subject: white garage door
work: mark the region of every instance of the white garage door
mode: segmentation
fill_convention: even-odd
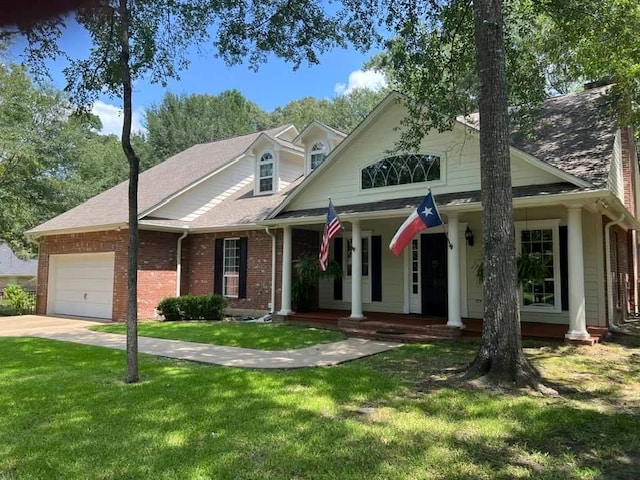
[[[114,252],[105,253],[50,255],[48,294],[48,313],[101,318],[112,318],[112,310],[114,270]]]

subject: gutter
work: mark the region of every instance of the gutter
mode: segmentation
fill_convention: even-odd
[[[620,333],[623,331],[613,321],[614,310],[612,290],[611,253],[610,246],[611,248],[610,231],[611,227],[620,224],[624,219],[625,215],[623,212],[617,220],[613,220],[606,224],[605,229],[605,268],[607,292],[607,314],[608,316],[607,321],[609,330],[615,333]]]
[[[181,277],[182,265],[181,261],[182,247],[182,242],[187,236],[189,232],[185,230],[182,235],[178,238],[177,243],[177,249],[176,280],[176,297],[179,297],[181,294]]]
[[[270,231],[270,227],[266,225],[265,232],[272,238],[272,255],[271,278],[271,300],[270,305],[269,314],[273,314],[275,312],[276,292],[276,252],[277,248],[276,241],[276,236]]]

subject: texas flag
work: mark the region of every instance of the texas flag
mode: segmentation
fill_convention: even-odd
[[[415,211],[408,217],[398,230],[391,241],[389,247],[392,253],[397,256],[401,254],[401,252],[417,233],[426,228],[440,225],[443,223],[439,214],[431,193],[430,191],[425,198]]]

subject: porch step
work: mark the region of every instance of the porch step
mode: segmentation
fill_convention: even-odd
[[[423,343],[437,341],[454,341],[459,337],[449,337],[428,335],[411,332],[383,333],[385,331],[365,330],[361,329],[341,328],[341,331],[350,337],[362,338],[372,340],[389,341],[401,343]]]
[[[360,321],[349,319],[339,319],[338,326],[342,331],[353,330],[367,332],[374,332],[380,335],[386,335],[399,338],[402,334],[407,335],[413,335],[430,337],[434,338],[457,339],[461,337],[461,330],[456,327],[450,327],[444,324],[411,324],[391,323],[372,321]]]

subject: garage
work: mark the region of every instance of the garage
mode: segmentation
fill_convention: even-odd
[[[49,259],[49,273],[47,314],[53,314],[112,319],[114,271],[115,252],[105,252],[102,253],[51,255]]]

